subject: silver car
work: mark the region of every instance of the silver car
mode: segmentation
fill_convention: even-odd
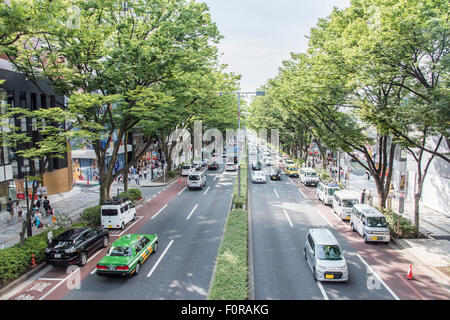
[[[252,174],[252,183],[266,183],[266,176],[264,172],[262,171],[254,171]]]
[[[322,228],[311,228],[308,232],[304,249],[304,256],[313,273],[313,277],[315,281],[325,281],[344,282],[348,280],[349,273],[345,258],[338,242],[332,233],[328,229]]]

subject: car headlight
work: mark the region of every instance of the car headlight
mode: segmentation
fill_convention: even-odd
[[[366,229],[366,233],[371,234],[374,232]]]
[[[70,254],[68,253],[72,253],[76,252],[76,249],[74,248],[68,248],[70,249],[67,249],[63,252]]]

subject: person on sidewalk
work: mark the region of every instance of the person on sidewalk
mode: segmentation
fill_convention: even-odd
[[[50,217],[48,216],[52,215],[52,209],[50,203],[50,202],[47,197],[46,195],[44,198],[43,205],[43,207],[45,211],[47,217]]]
[[[17,213],[18,219],[18,221],[22,221],[22,217],[23,211],[21,206],[20,205],[19,201],[17,200],[15,204],[14,209],[15,213]]]
[[[362,194],[361,192],[361,196],[360,203],[363,204],[364,204],[365,200],[365,197],[366,189],[363,189]]]
[[[6,205],[6,211],[10,214],[10,218],[6,221],[10,222],[13,219],[14,215],[14,203],[10,197],[9,200]]]
[[[41,229],[42,221],[41,223],[42,217],[41,212],[38,210],[37,209],[34,217],[35,223],[35,224],[38,230],[39,230],[40,227]]]

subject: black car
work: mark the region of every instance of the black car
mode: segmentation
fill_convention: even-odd
[[[107,230],[99,228],[100,229],[86,228],[75,228],[64,232],[55,238],[45,250],[45,262],[54,266],[62,266],[75,265],[84,266],[87,262],[87,257],[97,250],[97,249],[107,247],[109,243],[109,234]]]
[[[259,161],[252,163],[252,170],[261,170],[262,166],[261,162]]]
[[[275,170],[271,170],[270,175],[270,180],[281,180],[281,170],[279,169],[273,169]]]

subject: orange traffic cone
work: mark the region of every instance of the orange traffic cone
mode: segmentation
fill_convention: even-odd
[[[36,265],[35,261],[34,254],[32,254],[31,265],[32,268],[36,267]]]
[[[413,279],[412,270],[412,265],[410,265],[409,268],[407,275],[406,273],[406,277],[408,280],[412,280]]]
[[[181,182],[181,178],[178,179],[178,184],[182,183]]]

